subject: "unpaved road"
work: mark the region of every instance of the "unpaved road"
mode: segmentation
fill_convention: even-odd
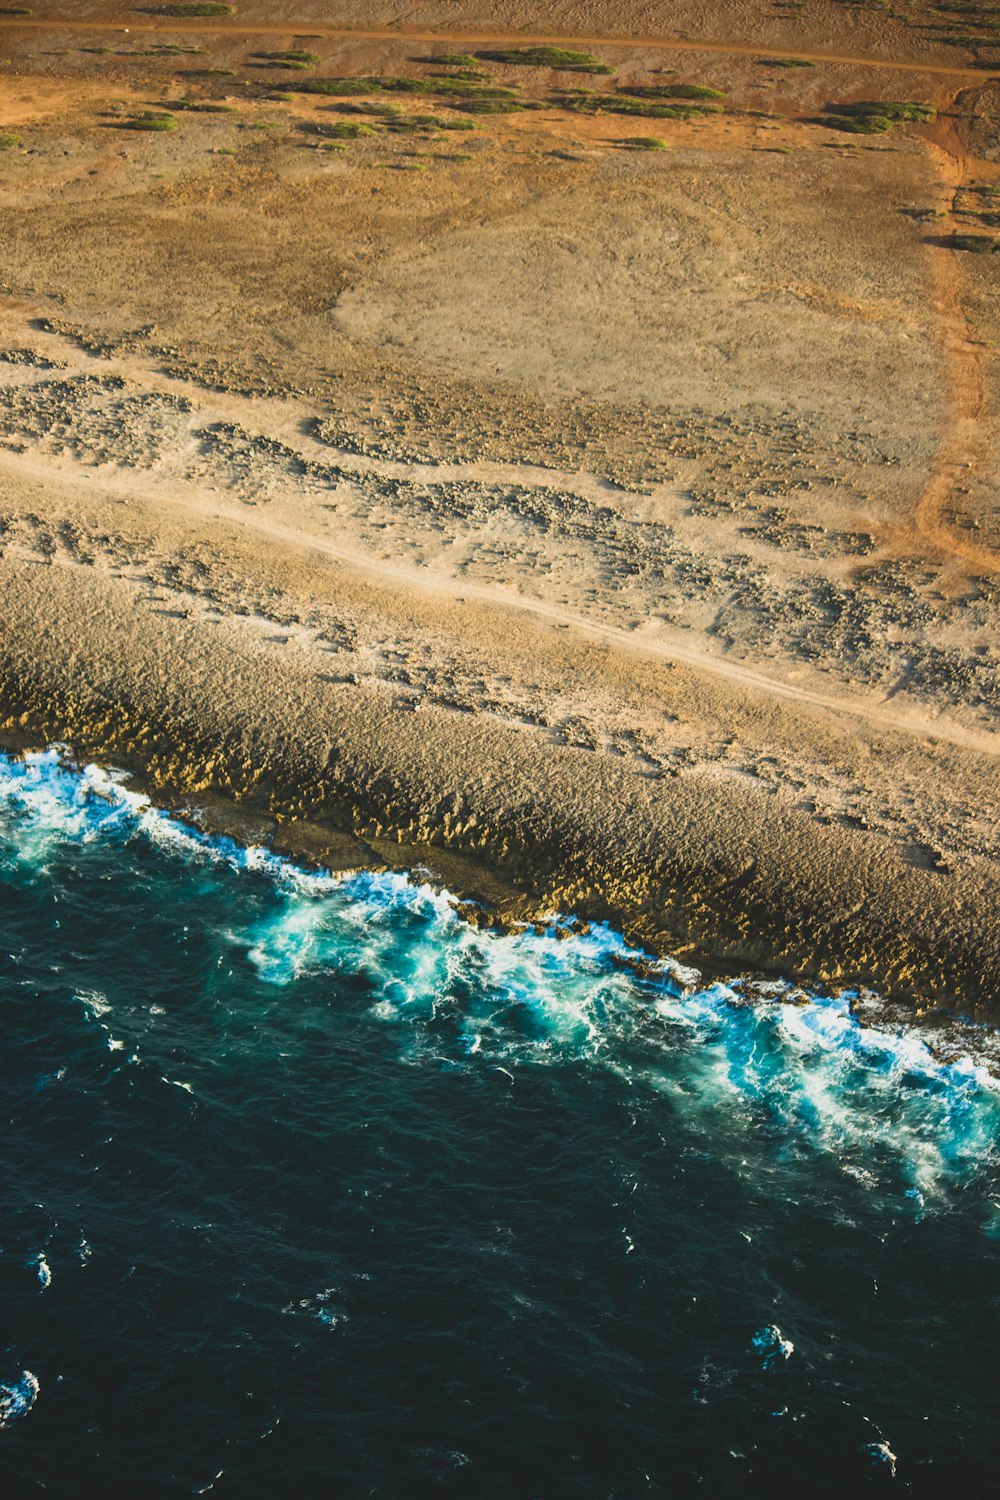
[[[281,25],[167,18],[155,20],[108,22],[0,16],[0,27],[9,30],[79,31],[94,33],[138,34],[151,33],[286,37],[311,37],[333,39],[392,40],[484,47],[569,46],[576,48],[608,48],[673,51],[764,58],[792,59],[818,65],[861,66],[912,74],[916,73],[986,82],[991,74],[981,68],[830,52],[806,51],[710,40],[698,41],[677,37],[649,36],[598,36],[519,32],[513,33],[396,27],[339,28],[315,23]]]

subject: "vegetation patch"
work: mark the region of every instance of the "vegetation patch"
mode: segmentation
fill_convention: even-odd
[[[626,138],[618,142],[621,147],[635,151],[660,151],[668,149],[668,143],[661,138],[649,136],[635,136]]]
[[[363,122],[338,122],[331,124],[323,124],[313,128],[329,139],[345,141],[354,140],[377,135],[377,127]]]
[[[467,131],[476,129],[474,122],[463,120],[449,121],[435,115],[412,115],[410,116],[392,116],[384,119],[385,128],[391,132],[399,134],[454,130]]]
[[[776,58],[772,59],[759,59],[762,66],[782,69],[807,69],[815,67],[814,63],[806,59],[794,58]]]
[[[23,7],[0,7],[0,16],[29,16],[33,13],[31,8]]]
[[[0,150],[8,150],[13,149],[21,145],[22,141],[22,137],[14,132],[4,131],[0,131]]]
[[[478,58],[470,54],[452,53],[445,53],[432,56],[429,60],[431,64],[444,66],[475,69]]]
[[[555,102],[561,107],[572,112],[587,114],[597,114],[606,113],[662,119],[685,120],[719,112],[721,106],[683,102],[668,103],[632,95],[610,94],[592,94],[577,91],[557,97]]]
[[[996,253],[1000,249],[1000,239],[992,236],[964,233],[955,233],[950,240],[950,247],[956,250],[976,254]]]
[[[549,46],[537,46],[526,48],[482,51],[477,54],[478,59],[506,65],[535,67],[596,74],[611,74],[615,71],[611,66],[604,64],[592,54]]]
[[[155,132],[169,132],[177,129],[177,120],[169,113],[163,114],[143,113],[123,123],[124,128],[140,131]]]
[[[254,54],[256,66],[285,69],[304,70],[315,66],[320,60],[318,54],[297,50],[280,52]]]
[[[169,111],[173,111],[222,114],[232,114],[237,113],[236,107],[212,101],[173,100],[169,102]]]
[[[363,77],[345,77],[343,78],[310,79],[295,83],[290,83],[288,87],[296,93],[334,97],[349,97],[359,95],[369,95],[379,91],[378,79]]]
[[[935,119],[936,111],[932,106],[912,101],[867,101],[853,104],[830,107],[830,114],[824,123],[848,133],[861,134],[883,134],[889,132],[895,125],[905,122],[927,123]]]
[[[514,89],[487,86],[454,77],[418,78],[388,76],[333,79],[310,79],[288,86],[296,93],[339,98],[388,93],[423,96],[435,98],[457,110],[474,113],[508,113],[523,107]]]

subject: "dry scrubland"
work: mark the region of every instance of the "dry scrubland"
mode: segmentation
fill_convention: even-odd
[[[759,966],[878,985],[888,996],[995,1017],[1000,1007],[998,764],[1000,697],[1000,494],[995,409],[1000,221],[1000,22],[985,6],[864,8],[834,3],[673,7],[670,42],[657,6],[425,7],[398,33],[388,10],[320,6],[241,3],[237,14],[196,17],[80,0],[0,16],[0,708],[8,744],[54,738],[126,765],[188,812],[336,864],[423,864],[506,920],[560,910],[613,919],[645,943],[730,969]],[[555,44],[593,60],[507,55]]]

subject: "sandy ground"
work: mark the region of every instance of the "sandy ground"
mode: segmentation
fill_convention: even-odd
[[[618,72],[610,79],[480,63],[535,108],[472,118],[424,96],[391,96],[401,112],[477,128],[388,130],[356,100],[288,94],[301,76],[433,75],[432,57],[451,44],[392,35],[389,13],[344,11],[337,23],[385,35],[322,35],[328,7],[244,4],[233,21],[180,23],[104,3],[0,21],[0,211],[0,708],[8,744],[54,738],[131,768],[160,795],[193,814],[330,863],[422,864],[508,920],[556,909],[613,920],[642,942],[727,968],[776,969],[995,1018],[1000,1004],[998,757],[1000,480],[996,441],[997,257],[956,251],[954,233],[989,235],[1000,161],[989,42],[957,44],[937,12],[901,19],[833,4],[791,16],[735,5],[673,13],[674,49],[651,8],[568,6],[541,19],[523,7],[407,14],[412,31],[629,36],[633,45],[597,49]],[[570,112],[559,102],[568,87],[647,88],[680,80],[722,90],[723,110],[689,122]],[[917,100],[937,108],[934,122],[861,137],[839,130],[837,109],[871,99]],[[294,44],[320,56],[305,74],[273,67],[262,53]],[[136,113],[172,107],[178,128],[157,135],[127,128]],[[332,151],[330,129],[360,121],[375,131]],[[810,66],[776,68],[765,54],[785,46]],[[668,150],[630,150],[638,135],[663,137]]]

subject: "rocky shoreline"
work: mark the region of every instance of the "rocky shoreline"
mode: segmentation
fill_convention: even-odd
[[[569,746],[539,750],[522,735],[427,709],[410,735],[377,702],[354,700],[335,737],[310,733],[297,713],[292,680],[255,685],[240,676],[238,703],[221,694],[208,703],[193,649],[164,660],[157,632],[133,632],[126,673],[113,640],[87,652],[94,668],[87,683],[50,652],[44,659],[11,632],[10,590],[6,590],[0,712],[4,748],[20,750],[62,740],[76,756],[129,770],[156,801],[205,826],[332,870],[381,867],[426,871],[500,923],[537,920],[554,912],[613,923],[632,942],[719,975],[752,972],[830,986],[867,986],[923,1015],[1000,1020],[1000,936],[993,921],[1000,885],[991,863],[971,860],[956,875],[914,868],[878,833],[817,824],[758,788],[715,787],[686,779],[637,783],[634,773]],[[241,667],[212,643],[219,682],[235,683]]]

